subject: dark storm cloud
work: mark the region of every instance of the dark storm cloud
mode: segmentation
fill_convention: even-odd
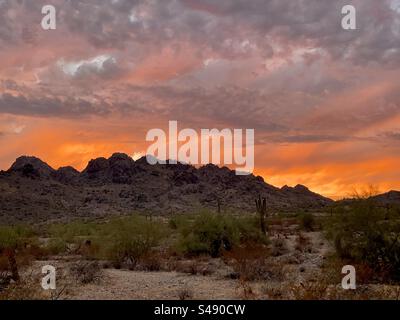
[[[389,1],[357,0],[352,2],[357,9],[358,31],[346,31],[341,28],[341,8],[349,1],[313,0],[252,0],[222,0],[217,2],[208,0],[190,1],[129,1],[125,0],[109,1],[102,5],[93,0],[84,1],[72,1],[63,7],[65,22],[70,31],[85,36],[93,45],[104,48],[123,47],[132,43],[148,46],[161,46],[172,41],[188,41],[197,47],[200,55],[209,50],[216,52],[227,58],[234,58],[248,54],[247,50],[238,50],[237,46],[247,40],[255,44],[259,50],[267,56],[271,54],[270,40],[267,36],[273,36],[274,40],[286,45],[301,43],[320,47],[337,59],[348,59],[359,64],[374,62],[385,64],[399,63],[400,34],[399,13],[391,9]]]
[[[359,64],[375,62],[387,65],[398,65],[400,61],[400,21],[399,12],[390,8],[391,1],[359,0],[350,1],[357,9],[358,30],[346,31],[341,28],[341,8],[349,1],[313,0],[222,0],[218,1],[204,0],[139,1],[119,0],[100,1],[96,0],[81,0],[67,1],[50,1],[58,8],[59,28],[84,38],[96,48],[121,49],[134,45],[146,51],[152,51],[174,41],[187,41],[197,48],[197,54],[203,55],[209,52],[215,52],[226,58],[235,58],[250,55],[252,50],[245,50],[241,45],[245,41],[249,41],[256,46],[256,50],[268,57],[272,54],[271,41],[290,46],[298,43],[322,48],[336,59],[347,59]],[[40,20],[40,9],[45,1],[26,1],[2,0],[0,6],[1,25],[0,30],[0,42],[12,44],[21,38],[21,26],[26,16],[33,22]]]
[[[400,131],[393,131],[389,132],[386,132],[382,134],[381,133],[381,137],[391,140],[400,141]]]
[[[109,111],[106,104],[95,105],[83,99],[75,98],[65,98],[63,99],[55,97],[43,97],[37,98],[20,95],[15,96],[7,93],[0,95],[0,113],[19,115],[37,116],[70,117],[76,117],[88,115],[106,115]]]
[[[305,143],[326,142],[338,142],[345,141],[350,139],[350,137],[343,136],[327,135],[310,135],[298,134],[300,135],[283,136],[285,135],[270,139],[275,142],[288,143]]]

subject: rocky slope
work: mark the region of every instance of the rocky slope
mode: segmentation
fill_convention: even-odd
[[[399,191],[391,190],[392,191],[371,197],[380,204],[385,206],[389,206],[394,204],[396,205],[400,203],[400,193]]]
[[[225,167],[221,168],[211,164],[198,168],[185,164],[167,165],[149,165],[144,157],[136,161],[124,154],[116,153],[109,158],[98,158],[90,161],[81,173],[71,167],[63,167],[55,170],[38,158],[25,156],[18,158],[9,170],[0,172],[0,222],[31,221],[43,221],[65,219],[76,217],[102,217],[114,214],[127,214],[136,211],[157,214],[187,213],[205,208],[216,210],[219,206],[221,211],[254,212],[254,199],[259,195],[266,197],[270,211],[278,211],[319,210],[333,201],[313,192],[302,186],[277,188],[264,182],[262,177],[252,175],[246,176],[236,176],[235,172]]]

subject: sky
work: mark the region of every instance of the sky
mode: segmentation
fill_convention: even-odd
[[[263,176],[266,182],[276,186],[304,184],[314,191],[333,198],[340,198],[371,185],[383,192],[400,187],[400,1],[396,0],[175,0],[48,0],[44,1],[0,0],[0,169],[6,170],[19,155],[35,155],[55,168],[71,165],[82,171],[90,159],[122,151],[136,158],[146,153],[145,133],[152,128],[167,128],[169,120],[177,120],[179,128],[255,128],[255,174]],[[52,4],[57,10],[57,29],[44,31],[41,27],[42,6]],[[341,8],[348,3],[356,8],[357,30],[344,30],[341,26]]]

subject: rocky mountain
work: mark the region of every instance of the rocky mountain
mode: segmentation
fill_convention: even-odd
[[[371,198],[380,204],[385,206],[395,204],[399,204],[400,202],[400,191],[396,191],[393,190],[389,191],[389,192],[374,196]]]
[[[232,211],[246,213],[255,211],[254,199],[260,195],[267,198],[269,210],[275,211],[319,210],[333,201],[313,192],[303,186],[277,188],[266,183],[262,177],[253,175],[237,176],[234,171],[225,167],[221,168],[211,164],[198,168],[184,164],[163,164],[149,165],[144,157],[136,161],[125,154],[115,153],[109,158],[92,159],[81,173],[71,167],[63,167],[56,170],[38,158],[24,156],[18,158],[8,171],[0,171],[0,222],[29,221],[43,221],[65,219],[76,217],[102,217],[110,215],[131,213],[136,211],[157,214],[169,214],[194,212],[205,208],[217,211],[218,205],[222,211]]]

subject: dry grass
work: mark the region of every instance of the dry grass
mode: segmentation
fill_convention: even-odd
[[[277,285],[279,286],[266,284],[261,287],[261,292],[265,299],[270,300],[278,300],[285,299],[285,292],[284,294],[285,289],[281,287],[283,286],[281,285]]]
[[[177,294],[179,300],[189,300],[193,298],[193,292],[190,288],[186,287],[181,289],[180,289]]]
[[[254,300],[257,296],[251,286],[248,282],[242,279],[239,281],[238,288],[236,289],[240,290],[240,294],[239,295],[242,300]]]
[[[271,255],[275,257],[284,255],[285,254],[289,251],[288,248],[287,244],[285,239],[281,238],[276,238],[272,240],[272,246]]]
[[[295,249],[298,251],[302,252],[306,252],[311,253],[313,249],[312,246],[312,244],[310,240],[304,233],[300,232],[297,235],[296,240],[296,244]]]
[[[204,259],[200,257],[198,258],[193,258],[189,260],[175,261],[175,263],[172,270],[173,271],[190,274],[193,275],[199,275],[208,276],[213,274],[215,270],[214,269],[210,261],[210,258]]]
[[[243,281],[272,280],[281,281],[284,277],[281,266],[277,263],[268,258],[269,254],[268,250],[264,246],[250,245],[236,248],[230,252],[227,252],[224,257],[225,261],[228,265],[232,266],[235,272],[242,282]]]
[[[314,282],[302,283],[295,285],[290,286],[290,291],[295,300],[320,300],[325,298],[328,287],[329,286],[327,284],[321,281],[317,281],[319,282]]]
[[[96,261],[80,261],[73,264],[73,265],[70,269],[71,274],[73,277],[77,282],[82,284],[97,283],[101,280],[102,274],[100,264]]]
[[[18,282],[12,282],[2,291],[0,291],[0,300],[58,300],[64,298],[68,291],[67,285],[62,277],[57,278],[57,290],[43,290],[40,284],[41,282],[41,274],[39,274],[32,269],[24,270],[24,274]]]

